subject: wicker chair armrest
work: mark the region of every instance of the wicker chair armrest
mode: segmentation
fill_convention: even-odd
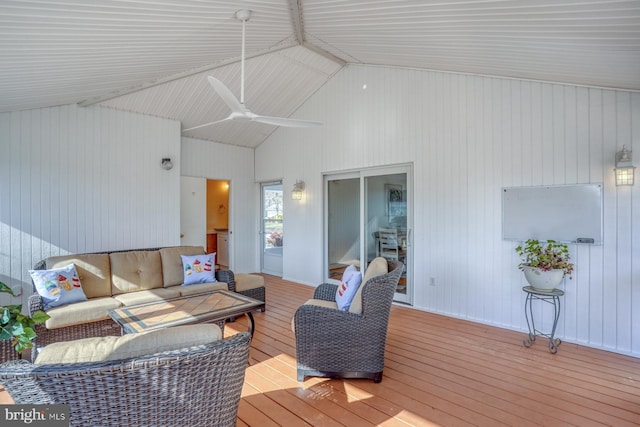
[[[40,295],[36,293],[33,294],[28,297],[28,304],[29,314],[32,315],[37,311],[39,310],[44,311],[43,301]]]
[[[193,400],[207,400],[209,394],[216,393],[221,401],[219,405],[223,408],[238,403],[226,400],[224,393],[230,387],[236,389],[238,402],[249,356],[250,333],[242,332],[214,343],[124,360],[63,364],[37,365],[23,360],[7,362],[0,365],[0,382],[17,403],[67,403],[71,405],[72,418],[76,417],[72,425],[107,425],[107,423],[90,424],[79,422],[77,418],[83,416],[85,412],[92,412],[94,417],[106,416],[121,417],[121,407],[141,408],[148,407],[151,400],[162,399],[162,404],[171,409],[167,414],[178,411],[178,416],[183,416],[184,408],[173,395],[161,397],[167,387],[178,387],[176,394],[189,394]],[[205,401],[194,404],[209,412]],[[214,408],[212,417],[221,408]],[[193,387],[197,383],[202,389],[198,390]]]
[[[340,329],[357,330],[361,327],[361,323],[363,319],[362,315],[336,309],[309,304],[306,304],[299,307],[294,314],[294,320],[296,336],[299,338],[302,336],[312,341],[323,335],[328,340],[335,340],[336,330]]]
[[[315,289],[313,298],[316,299],[328,301],[335,301],[335,297],[337,289],[338,289],[338,285],[334,284],[326,283],[321,284]]]
[[[235,292],[236,288],[235,287],[235,277],[234,273],[230,270],[220,270],[215,273],[216,277],[216,280],[227,283],[228,285],[229,290]]]

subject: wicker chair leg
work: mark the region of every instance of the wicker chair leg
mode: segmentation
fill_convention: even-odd
[[[375,373],[373,379],[374,383],[380,383],[382,380],[382,372],[377,372],[379,373]]]

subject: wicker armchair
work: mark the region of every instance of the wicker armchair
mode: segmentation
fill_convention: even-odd
[[[306,304],[298,308],[294,316],[294,326],[296,339],[297,373],[297,381],[303,381],[305,376],[314,376],[340,378],[368,378],[379,384],[382,378],[388,321],[394,293],[403,269],[403,264],[396,260],[387,259],[389,273],[374,277],[362,284],[362,313],[360,314],[317,305]],[[329,301],[335,301],[337,285],[324,283],[316,288],[314,299]]]
[[[16,404],[68,404],[70,409],[70,425],[75,426],[236,426],[239,402],[249,355],[250,333],[244,332],[214,343],[125,360],[71,364],[35,365],[24,360],[8,362],[0,365],[0,382],[13,398]]]

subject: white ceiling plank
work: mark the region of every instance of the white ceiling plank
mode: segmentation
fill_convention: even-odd
[[[640,0],[409,0],[136,0],[1,0],[0,5],[0,112],[76,103],[100,105],[179,120],[185,128],[226,117],[228,109],[206,83],[206,74],[214,75],[235,91],[239,89],[240,24],[234,17],[235,10],[247,8],[253,11],[246,28],[247,66],[247,105],[258,114],[288,117],[345,64],[354,63],[497,76],[600,87],[640,90]],[[191,132],[190,136],[255,148],[276,128],[258,123],[228,123]]]

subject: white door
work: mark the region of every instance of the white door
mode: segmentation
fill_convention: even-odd
[[[262,227],[261,231],[262,259],[262,265],[261,272],[282,277],[283,269],[283,246],[284,242],[283,229],[283,187],[281,182],[275,183],[264,183],[261,185],[262,189]]]
[[[181,176],[181,195],[180,199],[181,207],[180,213],[181,223],[181,245],[189,245],[206,247],[206,178],[201,178]]]

